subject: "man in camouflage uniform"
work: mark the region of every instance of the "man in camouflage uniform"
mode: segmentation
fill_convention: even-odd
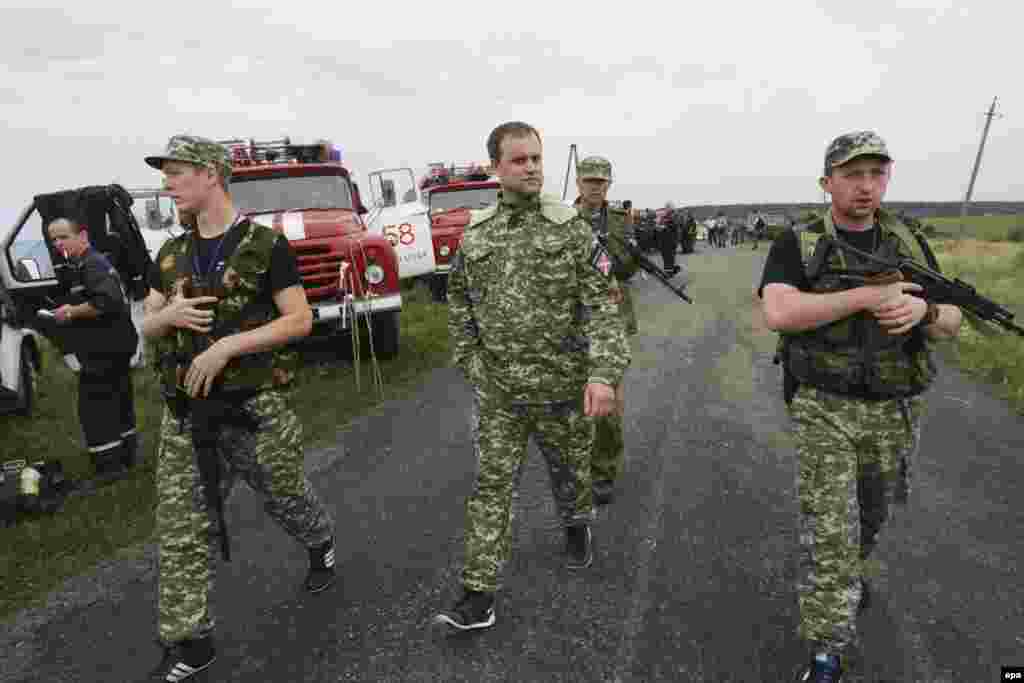
[[[159,681],[183,681],[211,664],[215,657],[212,635],[215,622],[210,603],[216,566],[214,537],[219,536],[226,555],[227,532],[221,505],[239,476],[265,498],[265,510],[286,532],[308,548],[310,567],[305,586],[311,593],[326,589],[334,580],[333,520],[313,492],[303,470],[302,427],[284,391],[294,376],[296,357],[283,349],[289,341],[309,335],[313,318],[287,240],[269,228],[253,223],[235,211],[228,189],[232,166],[226,148],[202,137],[172,136],[164,153],[146,158],[147,164],[164,172],[164,183],[183,215],[194,216],[194,228],[162,245],[157,258],[160,279],[145,302],[144,335],[151,341],[167,407],[163,414],[158,452],[156,530],[159,546],[159,633],[166,655],[152,675]]]
[[[930,343],[957,335],[962,316],[958,307],[924,301],[916,284],[879,277],[860,285],[840,276],[848,267],[878,272],[878,266],[838,249],[818,254],[823,267],[817,272],[804,266],[820,235],[833,236],[855,248],[888,258],[898,255],[938,268],[924,237],[879,207],[888,184],[892,159],[882,138],[865,130],[838,137],[827,147],[821,188],[832,196],[830,211],[809,224],[785,231],[770,248],[759,291],[767,325],[781,334],[780,357],[785,367],[785,391],[797,451],[799,478],[801,570],[799,579],[800,633],[812,646],[812,655],[795,680],[810,683],[838,683],[843,675],[842,653],[857,643],[856,616],[868,597],[864,566],[893,503],[906,503],[911,467],[919,443],[922,395],[935,378]]]
[[[606,199],[612,180],[612,166],[608,160],[597,156],[584,158],[577,166],[577,184],[579,195],[574,203],[580,215],[590,226],[592,231],[607,238],[611,260],[598,265],[608,279],[613,298],[617,303],[627,336],[637,335],[638,328],[628,281],[640,267],[627,248],[627,244],[636,243],[624,212],[609,206]],[[611,415],[596,419],[596,432],[591,467],[594,502],[600,506],[611,502],[614,494],[614,484],[622,470],[624,459],[624,387],[621,382],[616,388],[616,409]]]
[[[588,224],[556,198],[542,196],[543,174],[540,133],[520,121],[499,125],[488,137],[487,149],[503,188],[497,205],[474,212],[449,277],[449,330],[454,346],[453,361],[474,387],[473,435],[477,461],[476,486],[467,503],[465,563],[461,578],[465,592],[453,609],[438,614],[435,622],[460,630],[485,628],[495,624],[494,595],[500,587],[500,574],[511,553],[513,501],[531,435],[548,464],[553,494],[566,532],[569,570],[588,568],[593,558],[590,524],[593,517],[590,466],[594,430],[592,418],[610,414],[615,407],[615,392],[631,356],[607,276],[597,269],[609,256],[596,247]]]

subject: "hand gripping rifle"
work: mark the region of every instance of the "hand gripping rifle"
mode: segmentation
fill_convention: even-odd
[[[923,288],[922,297],[934,303],[955,305],[981,319],[995,323],[1024,337],[1024,329],[1013,322],[1014,314],[999,304],[979,294],[973,286],[959,279],[950,279],[937,272],[910,259],[901,257],[886,259],[858,249],[839,239],[823,234],[818,241],[827,240],[817,247],[807,269],[808,276],[814,278],[823,266],[833,248],[841,249],[883,267],[882,277],[900,275],[900,279],[918,284]],[[879,283],[879,275],[872,276],[860,271],[849,270],[838,272],[839,277],[859,284]]]
[[[610,257],[614,258],[608,244],[609,237],[615,238],[617,243],[636,261],[640,268],[654,277],[674,293],[685,301],[692,304],[693,300],[685,293],[684,288],[672,284],[670,276],[644,256],[640,250],[628,241],[606,232],[594,231],[594,235],[600,245]]]

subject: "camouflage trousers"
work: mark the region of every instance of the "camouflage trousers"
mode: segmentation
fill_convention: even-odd
[[[500,589],[501,573],[511,554],[514,504],[526,455],[529,437],[533,436],[548,466],[552,491],[563,525],[567,527],[592,521],[593,515],[590,469],[590,458],[593,441],[593,420],[583,415],[581,399],[546,405],[517,405],[477,389],[474,400],[472,429],[477,462],[476,482],[473,494],[467,501],[467,520],[463,584],[467,590],[494,592]]]
[[[910,474],[920,440],[922,397],[898,400],[870,401],[836,395],[811,387],[801,385],[789,406],[798,460],[800,571],[798,581],[798,598],[800,610],[799,634],[816,647],[840,652],[848,645],[857,643],[856,618],[865,561],[875,547],[882,527],[892,514],[894,502],[905,506],[910,488]]]
[[[624,322],[626,334],[631,336],[638,333],[638,325],[632,296],[628,282],[624,282],[619,285],[622,293],[622,300],[618,305],[619,313]]]
[[[159,545],[159,637],[168,644],[205,635],[214,629],[215,620],[211,604],[219,547],[216,534],[217,526],[211,519],[197,467],[188,419],[182,425],[165,408],[161,426],[156,479],[157,487],[156,531]],[[256,433],[231,426],[225,427],[219,438],[220,453],[225,467],[221,490],[225,500],[239,477],[264,498],[264,509],[284,531],[307,547],[317,546],[333,536],[333,521],[312,490],[303,468],[302,425],[281,391],[266,391],[246,401],[245,406],[261,423]]]
[[[615,411],[609,415],[595,418],[595,436],[591,462],[591,475],[592,481],[616,481],[622,471],[624,462],[624,388],[621,383],[616,389],[616,404]]]

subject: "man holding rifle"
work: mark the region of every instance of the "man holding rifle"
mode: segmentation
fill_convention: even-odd
[[[937,375],[929,346],[935,341],[957,336],[962,314],[958,306],[928,301],[921,285],[903,280],[901,273],[879,264],[904,259],[939,269],[923,236],[880,208],[891,176],[893,161],[883,140],[873,132],[862,131],[839,136],[827,147],[820,187],[831,196],[831,210],[814,222],[785,231],[770,248],[759,289],[767,326],[781,334],[779,359],[784,365],[785,395],[792,423],[799,468],[797,487],[800,503],[800,571],[798,586],[801,636],[811,644],[811,657],[794,680],[810,683],[838,683],[842,680],[844,652],[857,644],[856,617],[869,598],[863,569],[893,502],[906,504],[911,466],[920,440],[922,396]],[[881,260],[867,259],[845,248],[845,244]],[[814,240],[820,235],[814,257],[804,258]]]
[[[283,235],[240,216],[227,190],[232,168],[226,148],[206,138],[181,135],[171,138],[164,153],[146,158],[147,164],[164,172],[164,184],[183,214],[195,217],[193,228],[162,246],[157,258],[160,279],[146,300],[143,333],[154,344],[156,364],[167,405],[162,422],[158,455],[156,529],[159,546],[159,636],[165,648],[165,659],[153,673],[157,681],[184,681],[210,665],[215,657],[212,635],[214,620],[210,602],[217,560],[211,538],[219,535],[223,552],[228,560],[227,530],[223,517],[223,502],[238,474],[264,499],[267,512],[291,536],[308,548],[310,567],[304,587],[315,594],[334,583],[333,520],[313,492],[303,469],[302,428],[283,391],[293,378],[296,358],[283,349],[289,341],[310,334],[312,316],[290,247]]]
[[[601,253],[597,266],[608,279],[613,298],[617,303],[626,334],[632,336],[639,332],[628,281],[638,270],[638,264],[626,248],[635,239],[626,212],[610,206],[606,199],[612,180],[612,167],[610,161],[602,157],[590,156],[579,162],[576,175],[579,194],[574,203],[580,216],[590,225],[593,232],[608,238],[608,255]],[[624,461],[624,387],[621,381],[616,388],[615,410],[608,416],[597,418],[591,469],[595,505],[605,505],[613,500],[615,481],[622,470]]]

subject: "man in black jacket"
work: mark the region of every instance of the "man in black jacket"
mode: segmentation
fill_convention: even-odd
[[[120,277],[105,256],[91,247],[87,232],[80,222],[68,218],[56,218],[46,228],[56,249],[64,254],[75,273],[71,294],[73,303],[65,303],[53,311],[57,324],[71,326],[69,337],[73,342],[72,348],[80,363],[78,399],[78,410],[86,447],[98,478],[108,481],[121,476],[136,462],[138,448],[130,363],[139,340],[131,319],[130,308]]]

